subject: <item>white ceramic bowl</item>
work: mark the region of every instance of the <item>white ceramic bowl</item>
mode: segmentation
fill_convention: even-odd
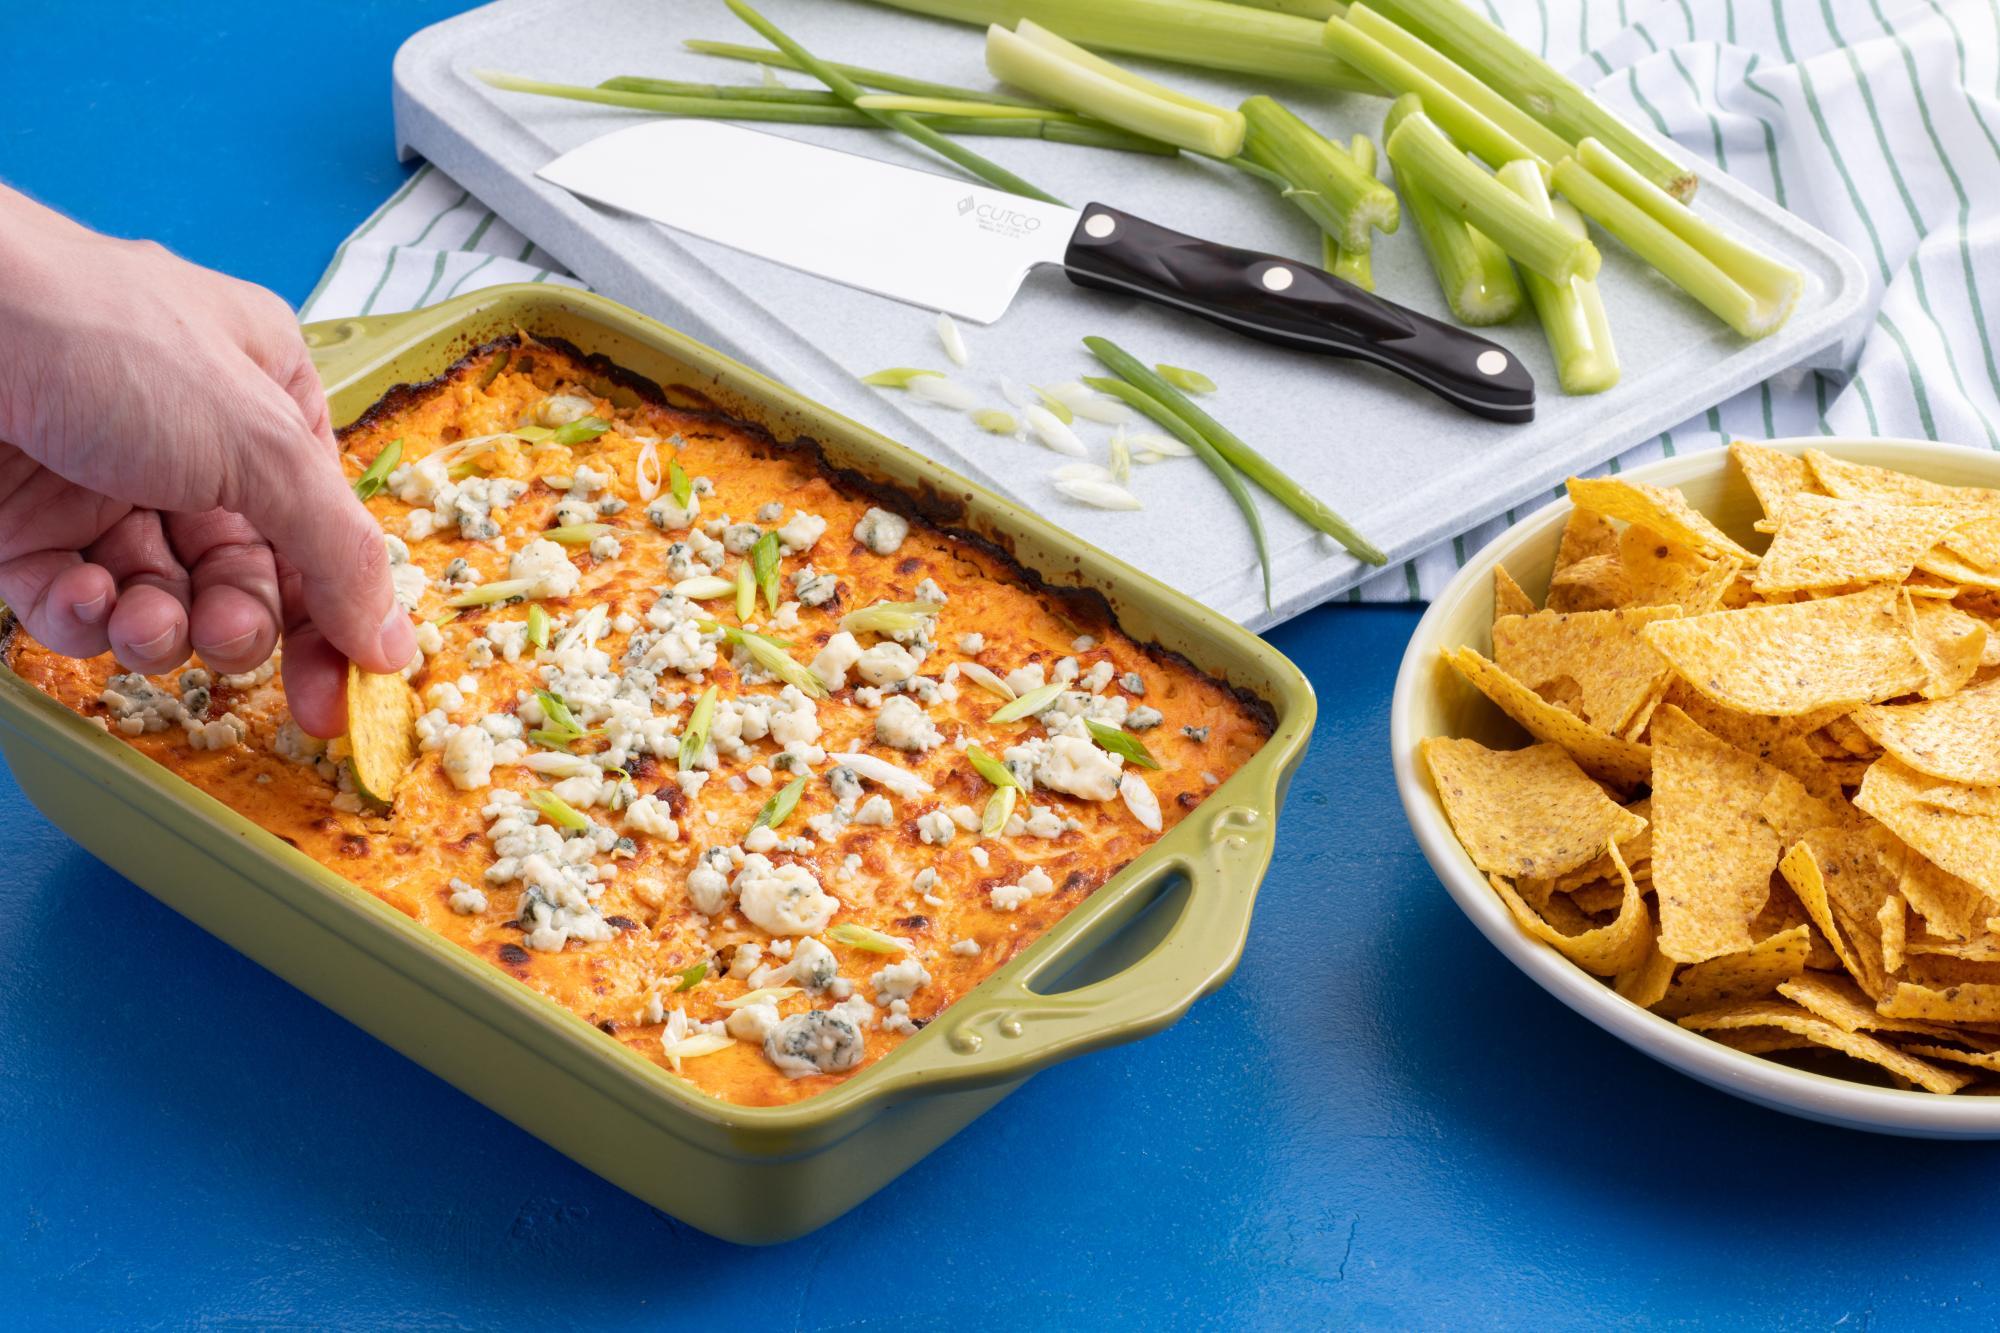
[[[1564,498],[1522,520],[1475,556],[1438,598],[1415,631],[1400,670],[1392,703],[1390,735],[1399,794],[1418,842],[1452,899],[1495,948],[1550,994],[1599,1027],[1670,1067],[1726,1092],[1770,1108],[1837,1125],[1878,1132],[1935,1138],[2000,1139],[2000,1097],[1941,1096],[1862,1084],[1794,1068],[1721,1045],[1630,1003],[1552,949],[1524,934],[1456,840],[1418,754],[1419,743],[1432,735],[1468,736],[1498,744],[1519,745],[1524,734],[1440,659],[1440,648],[1468,644],[1491,656],[1492,575],[1502,563],[1532,596],[1544,595],[1569,503]],[[1900,470],[1947,484],[2000,487],[2000,453],[1917,441],[1816,438],[1768,442],[1792,453],[1815,447],[1844,459]],[[1680,487],[1692,503],[1738,541],[1762,543],[1751,527],[1762,511],[1725,450],[1715,450],[1661,461],[1623,474],[1627,480]]]

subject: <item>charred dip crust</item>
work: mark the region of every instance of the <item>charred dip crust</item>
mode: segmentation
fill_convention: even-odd
[[[709,421],[717,427],[746,434],[774,452],[790,452],[803,457],[835,488],[859,493],[877,505],[923,525],[944,538],[969,545],[1001,563],[1015,579],[1051,601],[1081,631],[1100,636],[1104,629],[1124,631],[1107,597],[1096,588],[1054,583],[1022,562],[1004,541],[962,528],[967,510],[963,500],[927,487],[917,495],[870,475],[832,463],[822,442],[804,434],[782,443],[761,423],[722,413],[708,396],[687,385],[674,385],[675,393],[600,354],[588,353],[566,339],[531,335],[532,346],[519,334],[510,334],[475,346],[430,381],[394,386],[352,422],[335,432],[342,439],[420,402],[458,380],[469,365],[492,353],[544,347],[580,364],[608,385],[625,389],[647,403]],[[1154,661],[1169,668],[1197,672],[1225,687],[1271,731],[1277,723],[1274,706],[1246,686],[1202,670],[1182,653],[1135,637],[1134,642]]]

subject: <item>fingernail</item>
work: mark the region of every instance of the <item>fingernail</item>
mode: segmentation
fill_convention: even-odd
[[[131,652],[139,658],[145,660],[151,660],[163,656],[173,645],[177,631],[171,626],[152,639],[144,642],[136,642],[131,645]]]
[[[206,650],[209,655],[221,658],[230,658],[248,651],[256,640],[258,632],[252,629],[226,641],[213,644]]]
[[[93,625],[102,623],[108,615],[110,600],[108,593],[101,593],[89,602],[76,604],[73,608],[73,614],[82,624]]]
[[[417,647],[413,627],[407,613],[398,605],[393,606],[383,622],[380,630],[379,645],[384,658],[398,665],[405,664],[414,656]]]

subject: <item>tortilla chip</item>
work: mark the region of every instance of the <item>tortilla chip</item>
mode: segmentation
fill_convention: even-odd
[[[1619,806],[1557,745],[1545,743],[1514,751],[1493,751],[1472,740],[1433,737],[1422,741],[1421,750],[1450,823],[1462,846],[1481,870],[1513,878],[1525,876],[1553,877],[1593,861],[1609,841],[1632,836],[1646,824]]]
[[[1578,717],[1546,701],[1475,650],[1445,648],[1441,654],[1475,686],[1536,739],[1560,745],[1588,773],[1625,790],[1647,783],[1652,768],[1649,747],[1618,738],[1591,727]]]
[[[1973,1076],[1935,1066],[1862,1033],[1849,1031],[1786,1000],[1761,1000],[1680,1018],[1681,1025],[1697,1031],[1770,1027],[1798,1033],[1817,1044],[1877,1065],[1934,1093],[1949,1094],[1973,1081]]]
[[[1572,478],[1567,482],[1569,497],[1578,508],[1645,527],[1675,542],[1711,557],[1729,556],[1749,566],[1758,563],[1758,557],[1729,538],[1706,517],[1690,506],[1680,491],[1612,478]]]
[[[1656,1013],[1675,1018],[1774,994],[1782,983],[1801,974],[1806,968],[1810,947],[1810,928],[1802,923],[1736,953],[1722,955],[1685,968],[1653,1008]]]
[[[1676,963],[1659,950],[1657,942],[1657,918],[1649,915],[1652,928],[1645,957],[1637,966],[1615,977],[1612,983],[1616,993],[1642,1008],[1651,1008],[1667,993],[1677,967]]]
[[[1744,567],[1734,559],[1712,559],[1640,525],[1628,525],[1619,537],[1618,561],[1621,573],[1618,604],[1625,607],[1679,605],[1685,614],[1702,614],[1720,607],[1723,595]]]
[[[1887,880],[1862,836],[1851,830],[1816,830],[1785,853],[1778,868],[1845,969],[1865,993],[1878,997],[1886,993],[1888,981],[1875,921]],[[1837,872],[1832,882],[1842,886],[1838,900],[1829,888],[1828,867]],[[1870,889],[1871,875],[1877,883]]]
[[[1877,927],[1881,943],[1885,968],[1892,974],[1903,970],[1906,954],[1907,930],[1907,912],[1905,901],[1898,895],[1892,894],[1883,901],[1877,915]]]
[[[1989,570],[2000,570],[2000,515],[1993,515],[1975,520],[1954,530],[1944,543],[1955,554],[1971,564]]]
[[[1972,520],[1972,515],[1956,506],[1899,504],[1891,501],[1842,499],[1811,495],[1794,495],[1779,512],[1775,537],[1756,570],[1752,586],[1762,593],[1828,588],[1875,582],[1900,582],[1914,571],[1917,562],[1953,530]]]
[[[1563,612],[1575,612],[1612,609],[1625,604],[1628,598],[1623,567],[1616,554],[1589,557],[1556,573],[1552,577],[1547,610]]]
[[[1906,704],[1865,706],[1850,716],[1855,727],[1906,767],[1930,777],[1970,786],[2000,786],[2000,677],[1940,699]]]
[[[1842,498],[1885,500],[1922,505],[1957,505],[2000,508],[2000,491],[1971,487],[1953,487],[1896,471],[1837,459],[1818,449],[1807,449],[1804,456],[1816,479],[1829,494]]]
[[[1989,898],[2000,898],[2000,788],[1961,786],[1921,774],[1887,756],[1871,766],[1854,801],[1935,866],[1964,881]]]
[[[1911,693],[1933,679],[1934,670],[1920,657],[1896,587],[1880,586],[1859,593],[1791,604],[1759,606],[1649,624],[1643,633],[1684,679],[1708,697],[1738,711],[1767,716],[1796,716],[1835,706],[1850,707]]]
[[[1958,557],[1947,547],[1942,545],[1929,552],[1916,563],[1916,570],[1963,588],[1987,590],[2000,590],[2000,571],[1972,564]]]
[[[1583,969],[1597,976],[1614,976],[1638,967],[1652,947],[1651,917],[1636,883],[1619,861],[1623,887],[1623,901],[1617,919],[1606,925],[1576,934],[1566,934],[1551,927],[1524,902],[1503,877],[1489,875],[1489,879],[1525,932],[1550,945]]]
[[[1932,599],[1912,599],[1907,590],[1901,590],[1900,611],[1911,632],[1918,658],[1925,668],[1925,681],[1919,688],[1926,698],[1942,698],[1957,692],[1970,681],[1984,660],[1988,634],[1985,624],[1947,604],[1941,604]]]
[[[1588,916],[1594,917],[1601,913],[1614,912],[1622,907],[1624,894],[1622,887],[1606,883],[1600,883],[1579,888],[1568,893],[1570,900],[1577,908]],[[1634,873],[1635,880],[1640,878]],[[1641,881],[1642,891],[1645,884]]]
[[[1961,1064],[1989,1071],[2000,1072],[2000,1053],[1980,1051],[1969,1051],[1923,1043],[1906,1043],[1902,1048],[1914,1055],[1931,1059]]]
[[[417,695],[400,674],[367,673],[350,663],[347,678],[346,707],[351,763],[356,785],[363,795],[383,806],[391,803],[397,785],[416,762],[419,751],[415,725],[422,708]]]
[[[1899,982],[1879,1006],[1882,1013],[1890,1017],[1947,1022],[2000,1022],[2000,985],[1967,983],[1940,990],[1910,982]]]
[[[1622,733],[1638,710],[1663,686],[1670,671],[1665,661],[1641,636],[1645,625],[1681,614],[1677,606],[1572,613],[1544,612],[1502,619],[1493,625],[1494,660],[1501,670],[1538,692],[1565,678],[1577,683],[1577,713],[1593,726],[1612,735]]]
[[[1881,1031],[1950,1038],[1953,1030],[1939,1025],[1880,1014],[1872,1000],[1848,978],[1808,972],[1786,981],[1777,988],[1780,994],[1847,1031]]]
[[[1806,793],[1796,778],[1706,733],[1678,708],[1664,707],[1653,719],[1653,879],[1661,917],[1661,950],[1681,962],[1693,963],[1750,949],[1757,940],[1751,928],[1770,895],[1770,877],[1795,829],[1778,829],[1763,816],[1767,800],[1776,791],[1789,812],[1804,812],[1804,822],[1834,823],[1835,814]],[[1789,814],[1784,823],[1799,822],[1801,815]]]
[[[1730,444],[1729,452],[1742,471],[1766,516],[1774,516],[1785,500],[1796,494],[1822,492],[1805,460],[1799,456],[1737,439]]]
[[[1603,517],[1573,508],[1565,521],[1552,571],[1546,609],[1562,611],[1601,609],[1616,603],[1615,589],[1605,588],[1606,577],[1615,584],[1616,574],[1617,533],[1613,524]],[[1600,558],[1607,561],[1580,580],[1576,572],[1579,566]]]
[[[1534,614],[1537,609],[1533,601],[1513,578],[1504,567],[1496,564],[1494,571],[1494,617],[1495,621],[1508,616]]]
[[[1761,1027],[1750,1027],[1738,1029],[1718,1029],[1702,1034],[1710,1040],[1747,1054],[1762,1055],[1788,1051],[1815,1049],[1815,1043],[1805,1036],[1775,1028]]]

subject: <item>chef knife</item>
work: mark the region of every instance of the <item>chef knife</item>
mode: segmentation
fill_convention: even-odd
[[[1534,380],[1505,348],[1367,292],[1316,267],[1274,255],[1212,243],[1095,202],[1078,210],[733,125],[693,119],[648,122],[604,135],[554,159],[537,174],[577,195],[815,275],[984,325],[1001,317],[1031,268],[1054,263],[1079,285],[1122,292],[1193,314],[1240,333],[1287,347],[1374,362],[1479,416],[1515,423],[1533,419]]]

